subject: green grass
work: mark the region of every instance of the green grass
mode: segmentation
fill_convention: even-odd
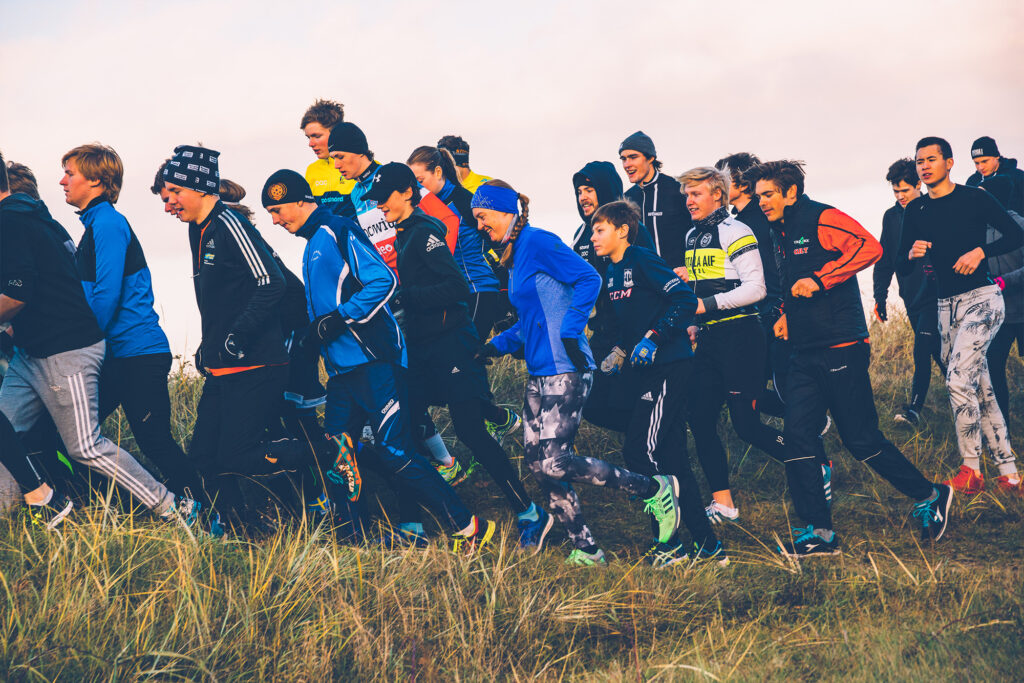
[[[7,680],[529,680],[933,680],[1020,680],[1024,630],[1024,501],[990,494],[955,502],[950,530],[939,545],[920,545],[909,521],[909,502],[844,453],[832,433],[827,446],[835,458],[836,520],[845,555],[800,566],[781,561],[771,549],[788,524],[783,469],[758,452],[746,450],[723,423],[743,525],[722,532],[733,560],[731,566],[656,572],[637,562],[649,529],[638,505],[611,491],[579,487],[598,542],[616,559],[607,569],[569,569],[561,563],[569,550],[559,529],[550,548],[535,558],[516,553],[511,516],[484,473],[457,489],[472,506],[505,521],[502,542],[474,559],[453,556],[438,545],[425,551],[354,550],[293,525],[258,545],[242,540],[191,544],[182,534],[143,515],[132,517],[89,508],[60,536],[29,530],[19,516],[0,518],[0,678]],[[875,391],[884,432],[931,478],[945,477],[959,465],[944,387],[936,375],[923,427],[918,435],[892,428],[891,414],[905,400],[909,382],[909,331],[902,322],[873,330]],[[177,435],[184,443],[193,419],[198,383],[182,374],[174,384]],[[518,407],[522,368],[503,360],[493,373],[498,400]],[[1013,434],[1024,435],[1024,365],[1012,358]],[[581,451],[617,460],[617,440],[586,426],[579,441]],[[128,430],[113,419],[106,431],[133,448]],[[521,447],[509,449],[520,464]]]

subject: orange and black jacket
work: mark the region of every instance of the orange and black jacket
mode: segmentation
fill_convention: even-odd
[[[782,269],[784,304],[790,343],[797,349],[825,348],[866,340],[868,333],[856,274],[878,261],[882,254],[880,243],[856,221],[839,210],[801,195],[796,202],[785,209],[782,221],[772,225],[780,237],[779,244],[783,256]],[[794,297],[791,292],[794,283],[803,278],[813,279],[821,288],[810,297]]]

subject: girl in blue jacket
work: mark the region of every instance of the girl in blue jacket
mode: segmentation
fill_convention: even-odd
[[[673,475],[645,476],[590,457],[575,455],[574,441],[581,419],[583,406],[592,387],[595,364],[583,329],[602,285],[598,273],[554,234],[528,225],[528,199],[500,180],[491,180],[476,190],[471,207],[480,229],[505,248],[500,262],[509,268],[509,300],[518,313],[517,323],[482,347],[479,356],[499,356],[523,349],[529,374],[523,408],[525,462],[546,496],[554,515],[564,524],[575,547],[567,561],[579,565],[605,564],[606,560],[583,519],[581,504],[571,484],[581,482],[618,489],[642,498],[655,523],[657,542],[666,543],[674,535],[680,523],[679,482]]]

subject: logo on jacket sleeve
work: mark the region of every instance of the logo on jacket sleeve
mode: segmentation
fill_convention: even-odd
[[[444,243],[435,235],[431,234],[428,238],[425,247],[426,251],[430,252],[439,247],[446,247],[445,241]]]
[[[624,287],[630,288],[634,286],[633,276],[633,272],[631,268],[625,268],[623,274],[623,281]]]

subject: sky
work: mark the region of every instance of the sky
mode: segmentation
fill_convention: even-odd
[[[506,180],[531,199],[531,223],[568,237],[578,224],[571,175],[591,160],[616,161],[619,141],[640,128],[653,138],[666,171],[674,175],[737,151],[807,161],[807,194],[841,208],[878,235],[883,211],[894,202],[884,176],[890,162],[913,153],[917,138],[940,134],[954,145],[954,179],[962,182],[973,170],[968,148],[975,137],[991,135],[1006,157],[1024,156],[1024,4],[1016,0],[827,3],[798,1],[666,2],[336,2],[321,7],[277,2],[199,2],[0,0],[0,152],[32,168],[51,213],[77,239],[82,227],[59,187],[62,154],[82,143],[98,141],[116,148],[127,169],[118,206],[137,232],[152,270],[157,306],[174,353],[191,356],[199,340],[199,319],[191,284],[186,227],[167,216],[149,189],[156,170],[177,144],[201,142],[220,152],[221,174],[246,186],[257,227],[296,273],[304,244],[271,224],[258,199],[265,179],[278,168],[304,169],[314,159],[298,126],[305,108],[321,96],[343,102],[347,119],[363,128],[378,159],[403,161],[414,148],[453,132],[469,140],[473,169]]]

